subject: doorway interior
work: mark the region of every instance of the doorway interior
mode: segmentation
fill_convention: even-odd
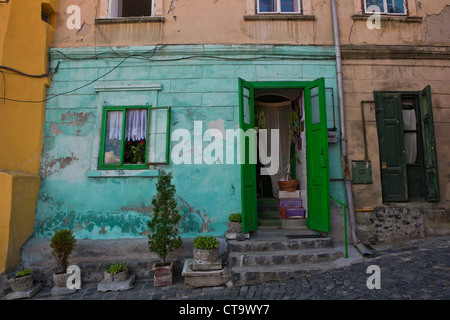
[[[267,129],[267,150],[263,150],[273,159],[276,155],[272,153],[278,153],[278,171],[270,175],[264,174],[260,169],[265,167],[258,158],[256,172],[258,224],[262,226],[285,228],[305,227],[305,221],[299,221],[307,218],[307,192],[305,123],[304,114],[304,102],[303,89],[254,89],[254,96],[255,130]],[[280,204],[280,190],[279,181],[288,179],[298,180],[297,191],[299,198],[290,210],[292,213],[297,208],[297,215],[282,215],[279,208]],[[274,147],[271,134],[272,129],[278,130],[279,138],[277,142],[278,146]]]

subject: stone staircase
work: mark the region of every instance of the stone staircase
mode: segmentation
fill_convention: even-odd
[[[278,200],[275,198],[258,198],[257,203],[257,219],[259,227],[270,227],[287,229],[292,228],[305,227],[306,223],[306,219],[281,219],[279,210],[278,205]]]
[[[299,277],[309,271],[316,270],[322,270],[330,267],[332,262],[337,259],[342,258],[344,255],[341,251],[333,247],[332,239],[320,236],[317,232],[305,228],[298,230],[284,230],[269,228],[259,228],[249,239],[244,241],[230,240],[228,243],[228,268],[231,279],[235,285],[240,286],[270,282],[271,281],[279,281]]]

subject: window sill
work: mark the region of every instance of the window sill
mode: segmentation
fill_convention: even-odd
[[[423,21],[423,17],[415,16],[395,15],[386,15],[380,14],[381,21],[396,21],[410,23],[420,23]],[[368,18],[374,16],[370,14],[353,14],[352,17],[354,21],[364,21],[370,19]]]
[[[291,14],[256,14],[254,15],[245,15],[244,17],[244,21],[311,21],[315,20],[315,16],[313,15]]]
[[[148,178],[159,177],[159,169],[141,170],[125,170],[122,169],[118,170],[91,170],[87,172],[87,178],[106,178],[127,177],[133,177]]]
[[[95,24],[99,25],[108,24],[120,24],[141,23],[161,23],[165,22],[165,18],[161,16],[146,16],[142,17],[128,17],[106,18],[96,18],[95,20]]]

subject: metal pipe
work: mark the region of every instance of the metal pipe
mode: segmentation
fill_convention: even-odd
[[[344,211],[344,228],[345,246],[345,258],[348,258],[348,247],[347,232],[347,228],[346,211],[347,205],[337,199],[332,196],[330,196],[330,197],[342,206]]]
[[[347,151],[347,139],[345,123],[343,80],[341,48],[339,33],[337,6],[336,0],[331,0],[332,18],[333,30],[336,53],[337,82],[338,88],[339,109],[341,136],[341,148],[344,171],[344,177],[347,200],[347,204],[349,213],[352,240],[355,247],[364,255],[374,254],[364,246],[358,238],[356,231],[356,225],[353,200],[351,179],[350,178]]]

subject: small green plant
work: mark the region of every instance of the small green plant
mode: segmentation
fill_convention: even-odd
[[[193,240],[193,244],[195,248],[202,250],[210,250],[215,249],[219,247],[219,241],[213,236],[198,236]]]
[[[23,269],[25,270],[18,271],[14,277],[14,278],[18,278],[27,276],[31,274],[33,272],[29,269]]]
[[[241,223],[242,221],[242,214],[240,213],[233,213],[229,215],[229,221],[232,222]]]
[[[148,236],[148,242],[150,251],[158,255],[162,261],[162,265],[166,265],[166,258],[168,254],[181,246],[182,242],[177,225],[181,217],[177,209],[177,203],[175,199],[176,187],[171,183],[172,177],[172,173],[167,173],[162,169],[156,185],[157,192],[157,196],[151,201],[154,208],[152,219],[147,224],[150,230],[150,234]]]
[[[107,270],[107,272],[112,274],[115,275],[128,269],[127,268],[125,261],[124,262],[120,262],[110,266],[109,267]]]
[[[76,240],[73,234],[72,230],[64,229],[56,232],[51,239],[50,247],[53,249],[51,254],[56,260],[57,265],[59,273],[65,273],[68,267],[69,263],[69,258],[76,246]]]

